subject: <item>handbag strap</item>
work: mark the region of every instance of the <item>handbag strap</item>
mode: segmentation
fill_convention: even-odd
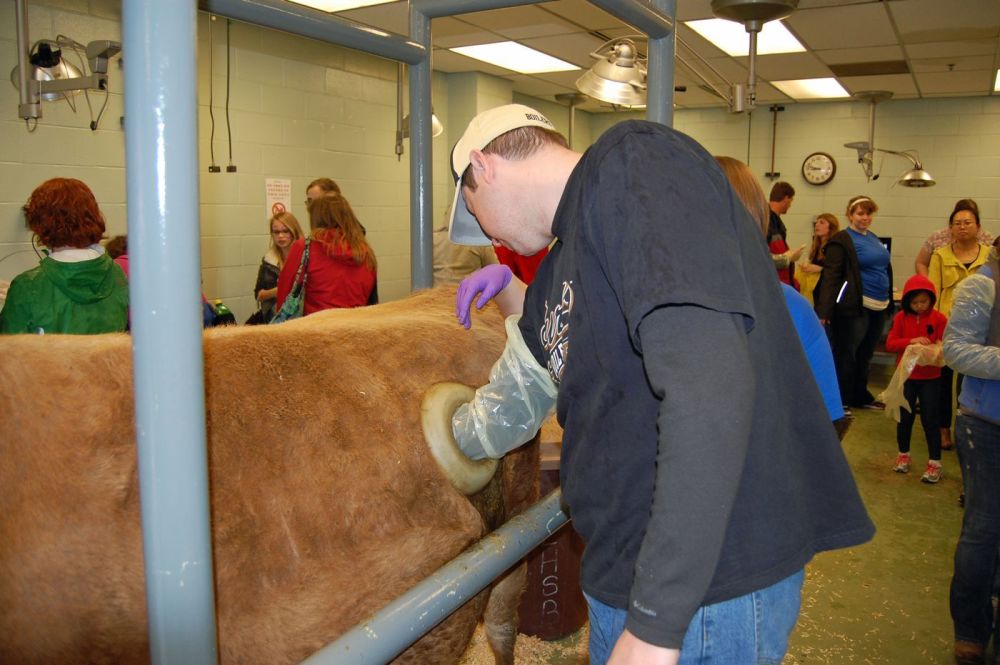
[[[291,288],[290,293],[297,293],[300,289],[304,289],[307,278],[307,269],[309,258],[309,254],[311,238],[305,238],[303,253]]]

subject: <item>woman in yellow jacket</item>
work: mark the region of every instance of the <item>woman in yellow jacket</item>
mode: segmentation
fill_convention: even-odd
[[[979,207],[973,199],[962,199],[956,203],[949,219],[951,242],[935,250],[931,257],[928,274],[938,293],[936,308],[946,316],[950,315],[956,287],[968,276],[975,273],[988,259],[991,248],[977,239],[980,228]],[[950,425],[953,415],[952,370],[946,366],[942,368],[941,412],[942,416],[942,448],[949,449],[953,448]],[[958,377],[957,391],[961,391],[961,376]]]

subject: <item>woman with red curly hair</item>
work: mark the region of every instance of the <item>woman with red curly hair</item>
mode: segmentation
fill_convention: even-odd
[[[33,191],[23,209],[28,227],[50,251],[37,267],[20,274],[12,281],[0,318],[0,333],[53,333],[88,334],[125,331],[127,325],[128,291],[126,276],[98,244],[105,231],[105,222],[92,192],[82,181],[66,178],[54,178],[44,182]]]

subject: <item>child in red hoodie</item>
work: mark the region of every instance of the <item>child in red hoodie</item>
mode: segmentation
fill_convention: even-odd
[[[941,386],[941,368],[933,365],[917,365],[904,385],[904,396],[911,410],[900,409],[900,421],[897,426],[897,441],[899,453],[893,468],[898,473],[908,473],[910,466],[910,440],[917,402],[920,406],[921,423],[927,440],[929,459],[927,468],[921,479],[924,483],[937,483],[941,477],[941,443],[939,401]],[[897,366],[907,347],[913,344],[930,345],[941,341],[947,321],[945,315],[934,309],[936,294],[934,286],[928,278],[921,275],[913,275],[905,284],[901,304],[901,310],[895,317],[885,345],[886,350],[897,354]]]

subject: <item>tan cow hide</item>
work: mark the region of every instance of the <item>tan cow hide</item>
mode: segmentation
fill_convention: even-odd
[[[454,321],[454,288],[442,288],[371,308],[326,311],[276,326],[221,328],[204,333],[208,444],[219,649],[221,663],[297,663],[421,580],[479,538],[487,527],[492,528],[537,498],[537,443],[507,457],[493,483],[470,501],[448,484],[428,453],[419,427],[422,392],[439,380],[481,385],[505,343],[501,317],[491,305],[467,332]],[[0,338],[0,663],[147,663],[148,653],[134,429],[130,337],[126,335],[72,336],[18,336]],[[486,603],[485,591],[400,657],[398,663],[456,663]],[[510,643],[520,579],[514,578],[490,604],[488,634]],[[500,662],[512,662],[509,643],[501,646]]]

